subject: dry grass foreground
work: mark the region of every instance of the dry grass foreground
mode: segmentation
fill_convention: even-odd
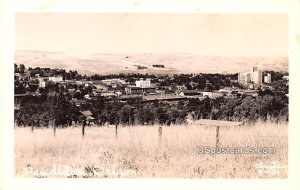
[[[192,178],[287,178],[288,168],[288,123],[278,124],[261,122],[249,126],[220,128],[220,147],[232,146],[237,147],[276,147],[276,154],[199,154],[197,146],[215,146],[215,126],[197,126],[193,125],[163,127],[163,133],[160,141],[158,135],[158,126],[119,127],[117,140],[114,127],[93,127],[87,128],[83,139],[81,135],[81,127],[76,127],[61,129],[57,129],[55,138],[52,129],[35,129],[32,133],[30,127],[26,128],[15,127],[15,171],[17,177],[133,177],[169,177]]]

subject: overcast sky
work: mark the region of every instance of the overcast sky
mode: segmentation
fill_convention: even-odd
[[[58,51],[70,53],[78,53],[82,54],[89,53],[190,53],[204,55],[239,56],[288,56],[288,19],[287,15],[265,14],[91,14],[83,13],[79,14],[61,13],[18,13],[16,16],[16,50]]]

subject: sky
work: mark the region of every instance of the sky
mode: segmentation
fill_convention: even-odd
[[[284,14],[208,14],[168,13],[162,14],[154,13],[150,14],[142,13],[113,13],[109,14],[105,13],[100,14],[82,13],[17,13],[16,16],[15,46],[16,50],[52,51],[76,54],[103,53],[115,54],[138,53],[188,53],[200,55],[221,56],[288,56],[288,16]]]

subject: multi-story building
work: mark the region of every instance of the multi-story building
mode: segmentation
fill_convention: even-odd
[[[258,84],[262,84],[262,71],[257,70],[257,67],[254,67],[252,68],[248,71],[242,72],[238,74],[238,82],[241,84],[246,86],[247,85],[250,83]]]
[[[129,95],[142,95],[155,93],[156,89],[156,87],[153,87],[151,84],[151,83],[150,79],[145,79],[147,80],[139,79],[141,80],[137,80],[135,84],[137,85],[133,86],[127,86],[125,89],[125,93]]]
[[[49,77],[40,77],[38,78],[39,84],[39,88],[45,88],[49,81]]]
[[[42,80],[39,80],[39,88],[45,88],[46,86],[46,82]]]
[[[253,71],[252,74],[252,82],[255,84],[262,84],[262,72],[260,71]]]
[[[246,85],[251,82],[251,77],[250,73],[244,72],[243,73],[239,73],[238,76],[238,82],[243,85]]]
[[[57,76],[53,76],[49,77],[49,81],[51,81],[57,83],[55,82],[59,82],[63,81],[63,77],[59,75]]]
[[[136,81],[136,87],[144,88],[148,88],[151,87],[151,83],[150,79],[144,80],[140,79],[139,81]]]
[[[264,83],[271,83],[271,73],[267,73],[267,76],[264,76]]]
[[[44,77],[38,76],[39,86],[41,88],[45,88],[46,86],[50,81],[56,83],[60,83],[62,85],[66,86],[66,82],[62,82],[64,81],[62,76],[58,75],[60,76],[56,76]]]

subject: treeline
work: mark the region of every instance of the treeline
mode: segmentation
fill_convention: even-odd
[[[154,66],[152,67],[160,68],[164,68],[166,67],[162,64],[155,64],[151,66]]]
[[[137,70],[141,70],[148,69],[146,66],[142,66],[138,65],[137,68]]]
[[[270,91],[265,92],[261,91],[257,97],[248,96],[244,95],[237,98],[230,98],[222,97],[215,99],[206,98],[202,100],[196,98],[177,102],[156,101],[152,102],[144,102],[140,99],[135,99],[126,102],[122,102],[117,99],[107,99],[101,96],[96,100],[90,100],[84,105],[78,107],[70,101],[71,97],[61,88],[57,91],[53,91],[39,97],[28,97],[23,99],[20,103],[20,108],[15,111],[15,120],[18,125],[31,126],[48,126],[49,122],[56,125],[68,126],[75,122],[79,123],[83,120],[83,116],[79,111],[90,110],[92,113],[96,124],[101,125],[109,124],[113,125],[117,124],[128,125],[148,125],[159,124],[163,125],[178,124],[185,124],[187,118],[194,119],[207,119],[237,121],[254,122],[258,120],[270,120],[277,121],[281,120],[288,121],[288,98],[282,93],[277,93]]]
[[[79,80],[86,79],[87,77],[86,75],[82,75],[77,72],[78,71],[73,70],[69,70],[68,73],[65,69],[61,69],[55,68],[56,69],[49,68],[45,68],[37,67],[33,68],[29,67],[27,70],[28,73],[30,77],[33,77],[37,75],[37,74],[42,77],[55,76],[60,75],[66,80]],[[24,74],[26,70],[26,68],[24,64],[17,65],[15,62],[14,67],[14,72]]]

